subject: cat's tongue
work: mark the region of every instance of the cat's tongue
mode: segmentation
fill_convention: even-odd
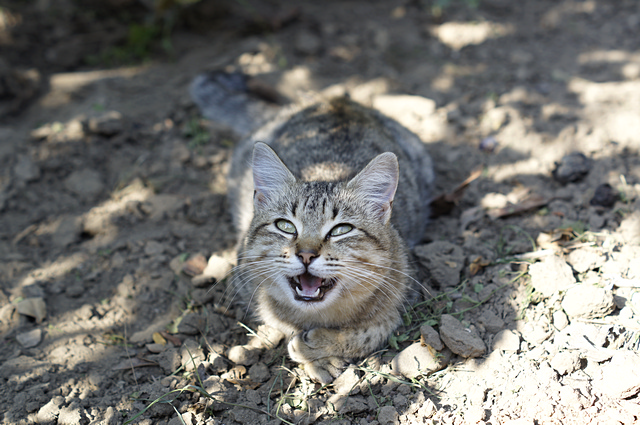
[[[322,279],[311,274],[307,272],[299,276],[299,281],[302,288],[302,294],[305,296],[312,296],[316,295],[316,290],[320,287],[322,283]]]

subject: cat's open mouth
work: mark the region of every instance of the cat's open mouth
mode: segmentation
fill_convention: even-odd
[[[335,280],[331,279],[325,279],[315,276],[308,272],[300,275],[289,278],[289,283],[294,292],[294,298],[299,301],[314,302],[322,301],[326,293],[330,291],[335,286]]]

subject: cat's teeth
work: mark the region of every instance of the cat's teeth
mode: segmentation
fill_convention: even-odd
[[[320,288],[318,287],[314,293],[313,296],[314,298],[319,296],[320,294]]]
[[[297,294],[302,297],[304,296],[302,292],[301,288],[296,286],[295,291],[296,289]]]
[[[300,284],[299,276],[294,276],[293,278],[294,282],[297,282],[295,283]]]
[[[298,295],[302,297],[309,298],[315,298],[319,296],[320,294],[320,287],[318,287],[314,293],[310,296],[303,293],[301,288],[300,287],[296,287],[295,289]]]

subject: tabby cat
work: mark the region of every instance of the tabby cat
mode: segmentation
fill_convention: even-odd
[[[291,358],[302,365],[312,378],[322,383],[331,382],[349,361],[364,357],[382,346],[390,334],[401,322],[401,314],[412,288],[407,250],[421,239],[427,221],[429,192],[433,179],[432,164],[423,144],[416,136],[393,120],[346,98],[337,98],[330,101],[283,111],[243,140],[235,149],[228,178],[230,203],[240,240],[235,288],[262,321],[289,336],[288,351]],[[241,133],[249,133],[252,120],[259,122],[265,118],[247,116],[258,110],[244,91],[244,78],[238,74],[213,73],[197,77],[191,88],[192,96],[207,118],[224,121]]]

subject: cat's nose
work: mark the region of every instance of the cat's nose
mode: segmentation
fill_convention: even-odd
[[[304,265],[309,265],[313,259],[317,257],[318,255],[316,251],[314,250],[302,250],[297,253],[297,255],[302,261]]]

